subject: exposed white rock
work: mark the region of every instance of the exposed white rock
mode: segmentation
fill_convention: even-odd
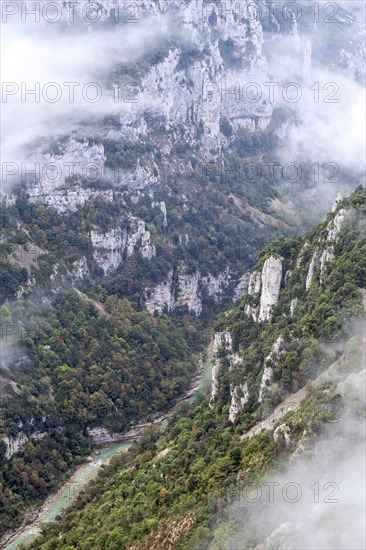
[[[15,205],[17,197],[18,196],[10,193],[0,192],[0,202],[4,202],[6,205],[7,206],[11,206]]]
[[[320,281],[322,282],[325,270],[326,265],[330,262],[334,260],[334,243],[336,243],[338,239],[339,233],[344,223],[346,216],[346,210],[342,209],[334,216],[334,218],[328,225],[328,229],[327,242],[321,256],[320,261]],[[338,201],[336,200],[333,211],[337,209],[339,203],[342,199],[340,195],[338,193],[337,198],[340,197]]]
[[[248,294],[250,295],[254,295],[259,293],[261,289],[262,274],[258,271],[253,271],[255,272],[252,272],[249,279],[248,290]]]
[[[149,288],[145,289],[145,301],[148,311],[153,314],[156,310],[160,315],[166,306],[169,311],[177,307],[182,307],[187,306],[189,310],[195,312],[198,316],[202,310],[202,294],[205,289],[209,297],[218,298],[230,284],[231,276],[229,269],[228,269],[216,276],[211,274],[204,276],[198,271],[190,275],[179,273],[176,284],[173,284],[173,272],[169,272],[166,281],[160,283],[153,288]],[[184,272],[184,265],[180,270]]]
[[[269,365],[265,365],[262,376],[259,393],[258,402],[262,401],[268,387],[272,380],[273,376],[273,370],[272,366]]]
[[[270,319],[272,308],[278,301],[282,279],[283,267],[283,259],[272,256],[265,261],[262,272],[262,285],[260,305],[259,318],[260,321],[266,321]]]
[[[47,432],[42,432],[38,431],[31,434],[31,439],[35,441],[39,441],[43,439],[47,434]]]
[[[215,333],[214,337],[213,346],[214,363],[212,371],[211,394],[210,405],[211,409],[217,394],[218,388],[218,375],[220,367],[220,360],[217,356],[217,352],[222,345],[225,349],[225,356],[229,363],[229,370],[230,370],[241,361],[239,354],[233,352],[232,342],[232,338],[230,332],[221,332],[219,333]]]
[[[250,277],[250,273],[246,272],[242,277],[240,277],[239,281],[235,287],[234,290],[234,301],[236,301],[242,298],[245,294],[248,287]]]
[[[134,217],[130,217],[130,227],[128,232],[126,245],[128,255],[132,255],[138,249],[143,256],[150,259],[156,254],[155,246],[151,244],[151,237],[150,232],[146,230],[145,223],[144,221]]]
[[[174,304],[175,307],[180,307],[187,306],[189,310],[195,312],[197,316],[201,313],[202,309],[202,305],[201,298],[199,294],[199,283],[201,278],[199,273],[196,273],[192,275],[179,275],[178,282],[177,297]]]
[[[231,402],[229,412],[229,421],[233,423],[236,421],[237,416],[249,399],[249,394],[247,381],[244,384],[236,386],[235,387],[231,385]]]
[[[305,251],[308,249],[309,245],[309,243],[307,242],[305,242],[301,249],[300,253],[296,261],[296,264],[295,264],[297,268],[300,267],[301,264],[303,260]]]
[[[230,280],[230,271],[227,267],[226,270],[218,275],[219,276],[214,276],[210,274],[206,277],[202,277],[202,284],[207,288],[207,292],[209,296],[219,296],[224,290]]]
[[[91,198],[103,195],[107,200],[113,200],[113,191],[106,191],[82,188],[77,180],[78,177],[89,177],[94,181],[103,177],[106,158],[104,154],[104,148],[102,144],[89,145],[88,141],[78,141],[71,138],[64,146],[62,154],[58,155],[45,154],[41,155],[35,155],[27,164],[27,170],[29,174],[27,181],[27,189],[31,202],[42,202],[62,212],[76,210],[78,205],[82,205]],[[76,183],[71,182],[76,177]]]
[[[220,367],[220,361],[217,357],[217,353],[219,348],[222,344],[223,338],[225,338],[224,333],[215,333],[213,343],[213,349],[214,363],[212,368],[211,377],[211,389],[210,408],[213,408],[213,404],[216,398],[218,392],[219,386],[218,379],[218,375]],[[229,337],[232,336],[228,333]]]
[[[15,454],[23,451],[28,441],[28,437],[22,432],[20,432],[14,437],[10,436],[6,436],[2,439],[6,446],[5,455],[5,459],[9,459]]]
[[[114,441],[114,436],[105,428],[100,427],[96,428],[87,428],[88,434],[91,438],[92,437],[94,443],[96,444],[109,443],[113,441]]]
[[[166,282],[162,282],[155,286],[153,290],[149,289],[146,289],[146,294],[145,303],[148,310],[152,315],[156,310],[160,315],[166,306],[169,310],[173,309],[174,305],[174,300],[172,288],[173,271],[170,271]]]
[[[94,249],[94,258],[100,267],[106,272],[116,268],[121,263],[123,251],[127,243],[127,231],[120,228],[111,229],[104,233],[100,233],[93,230],[90,232],[90,236]]]
[[[258,319],[258,314],[259,306],[254,306],[251,304],[246,304],[244,310],[245,314],[250,317],[251,316],[256,323]]]
[[[330,262],[334,260],[334,245],[337,241],[341,230],[346,218],[346,209],[340,209],[329,223],[327,227],[328,231],[326,241],[323,243],[320,242],[313,255],[309,268],[306,281],[306,289],[309,289],[315,273],[320,270],[320,282],[322,282],[326,265]],[[339,203],[336,198],[336,203],[335,211],[337,208]],[[323,250],[321,251],[322,246],[323,246]]]
[[[291,317],[293,315],[298,303],[298,298],[294,298],[291,300],[290,309],[290,313]]]
[[[327,247],[326,247],[322,253],[320,260],[320,273],[323,274],[327,263],[328,263],[334,260],[333,246],[331,245]],[[322,275],[319,280],[322,281]]]
[[[337,210],[338,206],[343,199],[342,195],[339,193],[337,193],[335,200],[332,207],[332,211],[333,213]]]
[[[282,434],[284,438],[286,446],[287,449],[291,447],[292,443],[292,441],[289,435],[290,431],[289,427],[285,424],[281,424],[274,430],[273,435],[275,441],[277,441]]]
[[[309,290],[315,273],[318,265],[319,263],[319,249],[317,248],[314,253],[312,257],[307,275],[305,287],[306,287],[306,290]]]
[[[225,350],[225,357],[229,364],[229,371],[241,361],[239,354],[233,352],[232,339],[230,332],[222,332],[214,334],[213,351],[215,360],[212,371],[211,394],[210,403],[209,405],[212,410],[219,389],[218,376],[220,368],[220,360],[217,356],[217,352],[222,345]],[[234,423],[237,415],[248,400],[249,396],[247,381],[244,384],[236,386],[230,385],[231,397],[231,403],[229,413],[229,420]]]
[[[192,311],[198,315],[202,310],[202,304],[199,290],[199,285],[201,278],[199,272],[189,275],[180,274],[178,277],[176,288],[173,288],[173,272],[171,271],[168,275],[167,281],[158,284],[152,289],[146,289],[146,306],[149,312],[153,314],[156,310],[160,315],[166,306],[169,311],[177,307],[182,307],[187,306],[190,311]]]
[[[335,216],[333,220],[330,223],[328,227],[329,228],[328,235],[328,241],[336,241],[340,231],[344,223],[346,215],[346,211],[345,209],[341,209]]]
[[[287,286],[289,280],[292,274],[292,271],[291,270],[287,270],[284,277],[284,285]]]
[[[201,0],[193,0],[189,2],[154,2],[146,0],[143,5],[144,16],[153,16],[152,23],[158,28],[162,21],[163,14],[174,5],[179,14],[181,27],[186,37],[201,49],[206,48],[207,54],[190,61],[188,68],[179,48],[172,50],[143,77],[138,102],[128,106],[121,116],[121,129],[115,133],[126,139],[136,141],[142,136],[147,134],[150,126],[162,125],[169,129],[177,125],[184,129],[186,139],[196,140],[196,128],[202,123],[202,143],[205,149],[217,149],[227,140],[220,132],[220,119],[227,116],[234,128],[243,126],[253,131],[267,127],[272,115],[272,105],[267,100],[255,101],[240,95],[239,100],[231,91],[237,83],[237,71],[229,69],[220,52],[219,41],[230,41],[233,46],[233,53],[239,61],[243,61],[249,71],[265,70],[266,64],[262,50],[263,34],[260,21],[248,15],[246,19],[237,17],[237,0],[228,0],[225,4],[225,18],[219,14],[214,25],[209,22],[209,6],[204,7]],[[248,7],[245,3],[240,10],[244,15]],[[210,9],[217,10],[213,2]]]
[[[248,296],[254,296],[259,294],[261,290],[262,280],[262,273],[259,271],[255,271],[250,274],[248,285]],[[255,306],[247,302],[244,309],[245,314],[252,317],[254,321],[258,321],[259,309],[259,305]]]
[[[107,169],[106,174],[107,179],[111,179],[115,184],[115,189],[128,190],[132,192],[138,192],[150,188],[158,182],[158,176],[155,175],[154,168],[156,169],[156,164],[152,167],[144,167],[140,165],[139,160],[136,166],[131,170],[123,170],[119,169],[111,175]],[[114,136],[108,136],[112,138]]]
[[[73,263],[72,270],[72,277],[76,279],[79,279],[85,277],[89,272],[87,261],[85,257],[83,257]]]
[[[111,229],[103,233],[93,230],[89,233],[94,249],[94,258],[100,267],[106,272],[118,267],[122,260],[125,248],[129,257],[138,251],[146,258],[151,259],[156,253],[155,247],[151,242],[151,237],[150,232],[146,230],[145,222],[135,217],[129,217],[129,227]]]
[[[273,366],[276,362],[280,360],[284,352],[281,348],[283,343],[283,338],[281,334],[277,339],[273,345],[270,353],[265,360],[264,364],[264,368],[261,380],[259,392],[258,402],[262,402],[263,398],[267,396],[266,395],[269,389],[269,385],[272,381],[273,375]]]
[[[164,201],[160,201],[162,202],[153,202],[152,205],[154,207],[159,206],[162,213],[164,217],[164,226],[167,226],[167,210],[166,205]]]

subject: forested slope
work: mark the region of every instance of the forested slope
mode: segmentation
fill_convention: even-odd
[[[244,491],[255,482],[281,470],[291,457],[302,456],[321,436],[327,423],[341,431],[345,448],[351,444],[358,445],[358,440],[343,417],[346,409],[355,423],[364,416],[364,403],[357,390],[363,380],[361,370],[364,366],[364,321],[365,317],[364,288],[366,263],[365,223],[366,201],[365,189],[361,187],[348,199],[338,201],[326,220],[302,239],[277,241],[264,250],[252,275],[254,280],[269,258],[281,258],[285,264],[276,303],[269,309],[265,320],[258,319],[255,308],[260,308],[264,287],[248,295],[218,323],[216,340],[227,334],[216,353],[217,390],[215,396],[207,396],[195,407],[184,406],[162,434],[151,429],[126,455],[116,458],[57,523],[46,527],[33,548],[93,549],[152,548],[206,548],[250,548],[264,541],[275,527],[272,521],[259,529],[253,524],[231,514],[231,506],[238,498],[238,491]],[[246,438],[247,431],[264,417],[270,416],[273,407],[307,384],[301,404],[290,408],[268,429]],[[328,376],[312,385],[312,380],[333,363]],[[266,366],[268,371],[263,385],[263,370]],[[325,250],[327,261],[319,262]],[[356,386],[346,385],[353,379]],[[296,307],[291,307],[297,297]]]

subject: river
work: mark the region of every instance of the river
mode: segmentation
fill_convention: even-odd
[[[95,478],[102,465],[108,464],[112,457],[119,453],[128,451],[134,440],[117,443],[113,443],[100,450],[96,450],[86,463],[81,464],[70,478],[65,482],[61,488],[49,496],[39,510],[34,511],[34,517],[26,524],[17,529],[14,533],[7,536],[0,545],[0,548],[6,550],[14,550],[29,543],[37,537],[41,530],[41,524],[52,521],[75,500],[80,492],[91,480]],[[183,401],[191,403],[200,395],[207,392],[210,386],[212,365],[212,349],[209,345],[207,358],[203,365],[202,370],[193,382],[193,387],[187,392],[186,397],[181,398],[179,404]],[[176,405],[170,412],[162,415],[160,423],[158,418],[154,423],[164,427],[168,418],[173,415],[177,407]]]

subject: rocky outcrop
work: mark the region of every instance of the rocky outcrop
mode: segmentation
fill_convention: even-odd
[[[210,406],[212,409],[218,390],[218,375],[220,368],[220,359],[217,354],[220,348],[223,347],[225,351],[225,357],[229,363],[229,370],[231,370],[234,366],[240,362],[240,356],[236,353],[233,352],[232,342],[232,338],[230,332],[221,332],[219,333],[215,333],[213,343],[213,350],[214,362],[212,370],[211,393]]]
[[[163,215],[164,219],[164,226],[167,226],[168,223],[167,218],[167,209],[166,205],[164,201],[160,201],[162,202],[152,202],[152,207],[156,207],[156,206],[160,207],[160,209]]]
[[[250,273],[245,273],[239,280],[237,284],[234,289],[234,296],[233,300],[236,301],[242,298],[245,294],[248,287],[250,277]]]
[[[192,275],[179,275],[176,290],[176,297],[172,305],[172,308],[178,307],[182,307],[187,306],[189,310],[197,314],[197,315],[201,313],[202,309],[202,302],[200,296],[199,290],[200,274],[196,273]]]
[[[219,387],[218,376],[221,365],[221,360],[218,356],[218,353],[222,347],[230,371],[237,365],[239,364],[241,360],[238,353],[233,352],[232,338],[230,332],[221,332],[219,333],[215,333],[213,343],[214,364],[212,370],[211,395],[209,407],[213,410]],[[229,419],[231,422],[235,422],[237,416],[247,402],[249,398],[248,384],[245,382],[242,384],[236,385],[230,384],[231,402],[229,412]]]
[[[342,202],[343,198],[341,194],[339,193],[337,193],[336,197],[332,206],[332,213],[335,213],[338,208],[339,204]]]
[[[167,310],[172,310],[178,307],[186,307],[198,315],[202,312],[202,301],[204,292],[208,296],[218,300],[228,288],[232,280],[229,268],[215,276],[211,274],[203,276],[198,271],[190,275],[184,274],[184,265],[176,277],[173,276],[173,271],[169,271],[166,281],[160,283],[151,289],[145,289],[145,301],[148,311],[153,314],[155,311],[161,314],[166,306]],[[245,274],[239,281],[239,289],[244,288],[249,274]],[[240,290],[237,290],[237,295]]]
[[[306,290],[309,290],[315,273],[318,267],[320,258],[319,255],[319,251],[317,247],[312,257],[306,279],[305,286]]]
[[[37,431],[37,432],[32,433],[29,438],[24,432],[20,432],[15,436],[6,436],[1,439],[6,444],[5,457],[8,461],[14,454],[17,454],[23,451],[30,438],[35,441],[39,441],[44,438],[47,434],[45,432],[41,432]]]
[[[71,275],[73,279],[79,279],[84,277],[88,275],[89,274],[89,270],[86,258],[84,257],[83,257],[73,263]]]
[[[283,259],[279,257],[271,256],[265,262],[261,271],[255,271],[250,275],[248,289],[248,299],[244,310],[247,315],[252,317],[254,321],[266,321],[270,320],[272,307],[278,302],[283,276]]]
[[[224,290],[231,278],[230,275],[230,271],[228,267],[224,272],[221,273],[217,276],[210,274],[208,276],[202,277],[202,284],[207,290],[208,296],[214,296],[212,297],[218,296],[223,293]]]
[[[121,116],[121,130],[114,130],[110,137],[122,137],[128,140],[135,141],[148,134],[151,126],[163,125],[168,130],[177,126],[181,126],[187,140],[194,140],[197,136],[196,129],[200,126],[202,130],[201,143],[206,150],[219,148],[227,140],[220,132],[220,120],[224,118],[230,121],[234,130],[244,127],[251,131],[266,128],[272,116],[272,106],[268,100],[256,101],[241,89],[233,95],[232,90],[237,88],[237,69],[265,70],[266,64],[262,50],[263,36],[260,20],[249,16],[245,18],[247,7],[244,3],[241,9],[242,17],[237,17],[237,0],[228,0],[225,5],[225,16],[221,15],[218,7],[213,3],[207,6],[200,0],[193,0],[189,2],[144,2],[144,16],[153,18],[155,25],[161,26],[166,13],[175,14],[186,38],[201,53],[192,57],[178,47],[166,51],[164,56],[142,79],[138,101],[125,110]]]
[[[283,260],[284,259],[272,256],[266,260],[263,267],[261,281],[261,294],[259,316],[259,321],[267,321],[270,319],[272,307],[278,302],[282,280],[283,270]]]
[[[9,460],[13,455],[23,451],[28,441],[28,437],[23,433],[21,432],[14,437],[10,436],[5,436],[2,440],[6,446],[5,454],[5,458]]]
[[[214,361],[211,374],[211,389],[210,408],[213,408],[214,404],[219,388],[218,377],[220,366],[220,360],[217,356],[218,349],[223,343],[231,345],[231,337],[230,333],[215,333],[213,341],[213,351]]]
[[[296,297],[292,299],[290,305],[290,315],[292,316],[294,314],[296,307],[298,303],[298,297],[297,299]]]
[[[255,295],[259,293],[261,289],[261,272],[255,271],[250,275],[248,289],[248,294],[252,296],[253,295]]]
[[[244,406],[248,401],[249,397],[248,385],[246,381],[244,384],[236,386],[231,385],[231,390],[230,388],[231,396],[231,402],[229,410],[229,422],[235,423],[237,416]]]
[[[127,231],[118,228],[116,229],[111,229],[105,233],[101,233],[94,230],[90,231],[90,236],[94,249],[94,258],[98,265],[106,272],[116,268],[121,263],[123,252],[126,246],[127,238]]]
[[[126,240],[127,253],[129,256],[134,254],[138,250],[145,258],[152,259],[153,256],[155,256],[156,252],[155,246],[151,244],[151,236],[150,232],[146,230],[145,223],[144,221],[134,217],[130,217],[130,221],[129,228],[127,232],[127,242]]]
[[[90,145],[88,141],[80,141],[70,138],[68,142],[63,145],[59,154],[36,154],[27,164],[27,189],[31,202],[41,202],[54,208],[60,212],[75,211],[78,205],[82,205],[89,200],[98,196],[103,196],[108,200],[113,200],[112,191],[105,191],[82,187],[80,181],[85,178],[89,178],[94,182],[103,177],[106,158],[104,154],[104,148],[102,144],[96,144]]]
[[[283,355],[284,351],[282,348],[283,341],[283,337],[280,335],[275,342],[270,353],[265,360],[264,365],[264,369],[262,375],[259,392],[258,402],[262,402],[263,398],[265,398],[270,390],[270,385],[272,381],[273,377],[273,371],[275,363],[279,361]]]
[[[319,242],[311,260],[306,280],[306,290],[309,290],[315,274],[319,271],[320,277],[320,283],[323,280],[327,264],[334,259],[334,246],[338,239],[341,230],[346,219],[347,211],[341,208],[336,212],[342,199],[342,195],[338,194],[332,208],[332,212],[335,214],[328,224],[327,229],[327,236],[325,240]]]
[[[182,274],[178,275],[177,281],[173,281],[173,271],[170,271],[166,281],[155,286],[154,289],[146,289],[146,297],[145,302],[148,310],[152,315],[155,311],[161,314],[166,307],[169,311],[179,307],[183,307],[187,306],[189,310],[194,312],[198,316],[202,310],[202,305],[199,286],[200,279],[200,274],[196,273],[192,275],[186,275]]]
[[[258,297],[261,290],[261,271],[255,271],[250,274],[248,286],[248,297]],[[246,303],[244,311],[245,311],[245,314],[252,317],[254,321],[258,321],[259,304]]]
[[[155,247],[151,242],[151,237],[150,232],[146,230],[145,222],[135,217],[130,217],[128,227],[111,229],[104,233],[92,230],[90,236],[94,249],[94,259],[103,270],[107,272],[118,267],[122,260],[125,249],[129,257],[138,251],[146,258],[151,259],[156,253]]]
[[[284,437],[285,443],[287,449],[291,448],[291,447],[293,443],[290,437],[290,429],[285,423],[280,425],[275,429],[273,433],[274,441],[278,441],[280,437]]]

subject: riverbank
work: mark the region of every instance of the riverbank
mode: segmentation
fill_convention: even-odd
[[[0,542],[0,549],[9,550],[16,550],[21,546],[31,542],[40,532],[42,523],[51,522],[75,500],[80,492],[90,481],[96,477],[101,466],[108,464],[113,456],[121,452],[126,452],[135,440],[138,440],[146,429],[151,426],[157,425],[163,428],[167,420],[172,417],[183,402],[193,402],[197,397],[208,390],[211,378],[212,358],[211,343],[208,348],[206,357],[200,356],[199,366],[189,388],[171,410],[158,416],[150,422],[143,422],[136,425],[125,433],[115,434],[116,438],[110,438],[106,441],[101,441],[86,462],[77,467],[69,479],[55,492],[49,495],[40,508],[32,510],[27,514],[26,519],[19,528],[4,535]]]
[[[1,541],[0,548],[8,550],[13,550],[17,548],[22,544],[26,544],[36,537],[40,531],[40,523],[52,521],[75,500],[82,489],[88,482],[95,478],[101,466],[108,463],[113,456],[120,452],[126,452],[132,444],[131,441],[95,450],[86,462],[77,467],[69,479],[55,492],[49,495],[42,505],[40,509],[29,512],[25,521],[18,529],[4,536]]]

